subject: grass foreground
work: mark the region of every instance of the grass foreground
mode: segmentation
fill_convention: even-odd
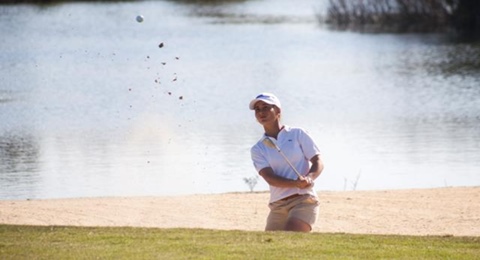
[[[117,227],[84,227],[0,225],[0,259],[194,259],[356,259],[476,259],[480,254],[480,237],[426,236],[366,235],[333,233],[310,233],[231,231],[196,229],[172,229]]]

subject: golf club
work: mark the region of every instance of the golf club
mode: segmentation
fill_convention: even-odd
[[[291,163],[285,155],[275,143],[268,137],[266,137],[262,142],[267,146],[271,148],[273,148],[277,150],[283,157],[290,166],[292,168],[299,178],[302,178],[305,177],[301,175],[297,170]]]

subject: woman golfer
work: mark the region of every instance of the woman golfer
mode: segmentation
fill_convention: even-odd
[[[270,186],[270,199],[269,204],[270,212],[268,216],[265,231],[271,231],[279,230],[309,232],[316,221],[319,210],[319,204],[317,194],[313,189],[314,181],[321,173],[323,169],[323,164],[320,158],[320,151],[308,133],[300,128],[286,126],[281,124],[281,104],[277,97],[270,93],[261,93],[250,102],[249,108],[255,111],[256,120],[263,126],[265,132],[263,136],[251,149],[251,155],[254,167]]]

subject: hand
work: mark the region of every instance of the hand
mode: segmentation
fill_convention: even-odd
[[[310,176],[306,176],[304,177],[299,177],[297,180],[296,186],[299,188],[303,189],[313,187],[314,185],[314,183]]]

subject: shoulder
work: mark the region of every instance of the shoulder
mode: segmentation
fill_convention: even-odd
[[[262,150],[263,144],[263,139],[266,137],[262,136],[262,138],[257,141],[251,148],[250,150],[253,152],[256,151],[258,151]]]
[[[290,134],[298,135],[303,134],[308,132],[304,129],[305,128],[300,127],[284,126],[285,131]]]
[[[299,140],[299,142],[313,141],[313,139],[309,132],[305,128],[299,127],[287,127],[285,128],[287,135],[290,137],[288,138]]]

